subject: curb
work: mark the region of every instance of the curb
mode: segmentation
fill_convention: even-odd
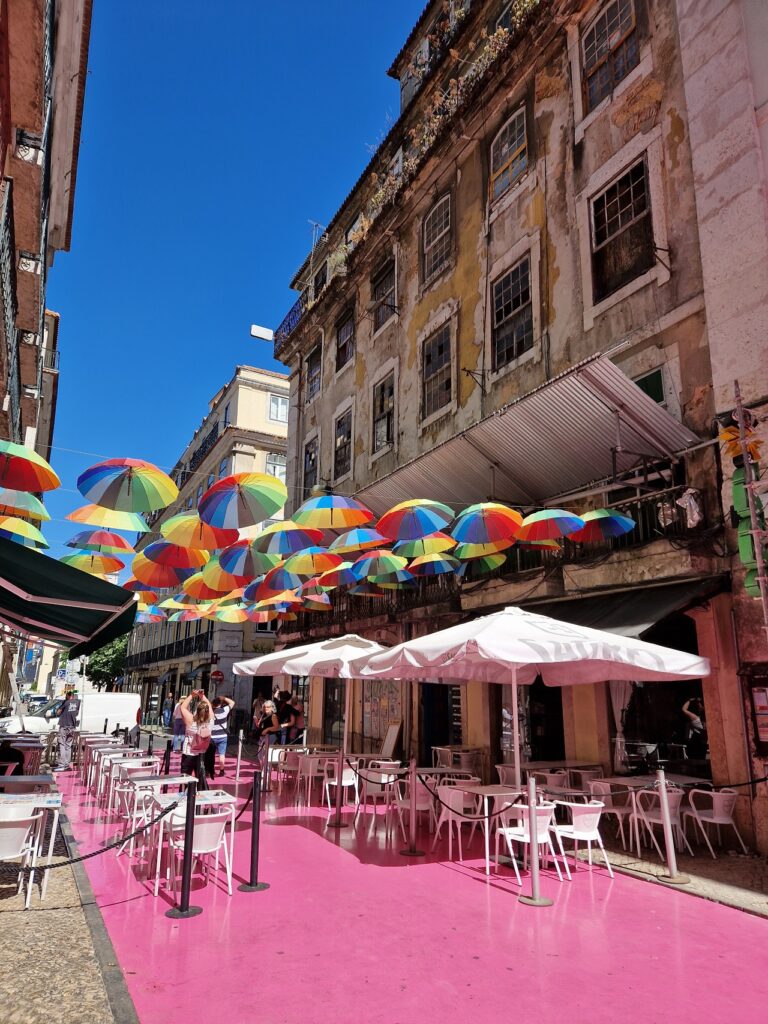
[[[86,872],[83,864],[79,862],[71,865],[72,870],[87,925],[91,935],[95,956],[101,973],[113,1019],[115,1024],[140,1024],[136,1010],[128,990],[123,972],[119,964]],[[79,856],[77,843],[72,832],[71,826],[66,814],[62,811],[59,824],[69,857]]]

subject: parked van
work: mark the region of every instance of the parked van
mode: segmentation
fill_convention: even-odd
[[[140,694],[112,692],[110,693],[90,693],[80,696],[81,703],[79,727],[84,731],[101,732],[107,719],[107,732],[112,732],[119,726],[133,728],[140,705]],[[59,697],[50,701],[32,713],[12,716],[8,718],[0,719],[0,734],[14,735],[23,732],[46,734],[58,728],[58,716],[64,697]]]

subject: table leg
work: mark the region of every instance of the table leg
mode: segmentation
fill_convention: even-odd
[[[489,799],[486,794],[483,799],[484,811],[484,818],[485,848],[486,876],[490,876],[489,832],[490,827],[489,810]]]
[[[48,847],[46,864],[51,865],[56,832],[58,827],[59,817],[59,809],[54,807],[54,813]],[[41,887],[41,902],[45,897],[47,889],[49,871],[43,871],[43,879]]]

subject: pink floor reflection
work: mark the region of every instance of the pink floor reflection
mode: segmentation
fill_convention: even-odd
[[[281,806],[271,793],[262,814],[260,878],[271,886],[261,893],[227,895],[223,886],[193,878],[193,903],[203,907],[202,916],[178,922],[165,918],[168,896],[153,897],[137,860],[109,852],[84,863],[142,1024],[257,1021],[261,1024],[408,1024],[429,1019],[443,1024],[521,1020],[557,1022],[641,1021],[656,1024],[719,1024],[726,1019],[752,1024],[766,1020],[768,977],[764,969],[768,926],[763,920],[662,887],[618,876],[612,882],[603,869],[577,871],[571,884],[542,873],[542,890],[555,901],[550,908],[529,908],[516,901],[520,891],[510,872],[485,878],[482,839],[477,834],[462,863],[448,861],[446,842],[429,856],[413,861],[400,856],[401,836],[385,840],[383,818],[374,834],[369,817],[341,830],[326,829],[327,808]],[[59,779],[68,796],[67,811],[82,854],[98,847],[116,832],[76,780]],[[235,886],[248,876],[250,810],[240,819],[235,848]],[[426,832],[418,845],[429,847],[432,837]]]

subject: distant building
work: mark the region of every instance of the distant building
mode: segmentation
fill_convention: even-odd
[[[44,456],[49,453],[55,416],[58,367],[58,315],[46,310],[47,274],[57,251],[70,249],[73,211],[90,32],[91,0],[3,0],[0,7],[0,293],[0,436],[34,447]]]
[[[205,490],[217,480],[234,473],[249,472],[269,473],[285,481],[288,404],[288,380],[281,374],[248,366],[238,366],[234,377],[213,396],[203,420],[171,473],[181,491],[175,504],[148,519],[153,531],[140,539],[138,549],[159,538],[161,522],[185,510],[195,510]],[[212,672],[221,671],[224,681],[218,684],[219,693],[234,694],[243,711],[251,706],[251,677],[234,680],[231,669],[234,662],[271,648],[275,642],[272,624],[229,624],[202,619],[194,622],[136,626],[129,638],[125,686],[143,692],[142,706],[149,708],[151,698],[171,691],[176,697],[198,686],[208,689]]]

